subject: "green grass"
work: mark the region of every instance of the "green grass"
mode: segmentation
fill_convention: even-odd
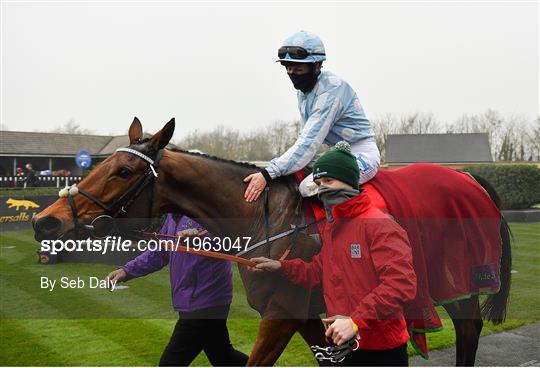
[[[90,264],[71,264],[37,265],[35,251],[37,247],[31,231],[0,232],[0,365],[9,366],[23,365],[46,366],[145,366],[156,365],[173,329],[177,316],[171,308],[168,273],[166,269],[143,278],[130,281],[129,288],[110,293],[99,289],[57,289],[53,292],[39,289],[40,276],[59,277],[95,276],[104,277],[114,266]],[[528,224],[515,223],[511,224],[515,237],[513,245],[514,269],[508,319],[501,327],[485,323],[483,335],[521,326],[540,320],[540,296],[537,291],[540,284],[540,223]],[[234,278],[234,295],[230,318],[228,324],[232,341],[235,347],[246,353],[250,352],[256,337],[259,319],[257,314],[247,306],[242,285],[235,269]],[[297,333],[276,365],[298,365],[303,366],[316,364],[307,346]],[[444,310],[437,308],[445,326],[444,331],[428,335],[430,350],[454,345],[454,332],[452,324]],[[203,352],[192,365],[210,365]]]
[[[40,187],[34,187],[32,188],[0,188],[0,197],[17,196],[17,198],[21,198],[39,196],[53,195],[57,195],[60,188]]]

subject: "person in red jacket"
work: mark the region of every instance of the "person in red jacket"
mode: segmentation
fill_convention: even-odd
[[[316,161],[313,172],[315,181],[319,186],[319,197],[325,208],[327,220],[321,225],[322,249],[309,263],[299,259],[279,261],[261,257],[251,259],[258,264],[251,269],[256,272],[277,271],[294,283],[307,288],[312,288],[322,284],[328,318],[322,320],[329,325],[326,331],[327,339],[339,347],[354,346],[342,360],[344,354],[339,355],[330,362],[350,366],[408,366],[407,343],[409,336],[403,314],[403,304],[414,299],[416,292],[416,275],[413,268],[412,253],[406,232],[392,219],[372,205],[369,197],[357,188],[359,169],[355,158],[350,152],[350,148],[346,142],[338,142],[333,150],[327,152]],[[345,350],[337,348],[336,353]]]

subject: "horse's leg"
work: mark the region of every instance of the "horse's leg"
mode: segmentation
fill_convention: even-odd
[[[314,318],[314,317],[307,320],[299,327],[298,331],[301,335],[308,346],[310,347],[314,345],[323,346],[327,345],[325,338],[325,327],[320,318]],[[318,362],[320,366],[326,365],[328,364],[321,364],[321,362]]]
[[[310,318],[306,321],[300,325],[298,331],[309,346],[316,345],[322,346],[326,345],[325,336],[325,329],[321,319]]]
[[[474,366],[479,339],[483,325],[480,310],[478,296],[474,296],[469,299],[450,304],[444,306],[452,319],[456,333],[456,366]]]
[[[483,326],[483,322],[481,314],[481,310],[478,296],[474,296],[469,299],[460,302],[462,311],[464,312],[465,317],[465,321],[467,321],[467,327],[464,333],[464,340],[465,348],[463,360],[465,366],[472,366],[475,364],[476,354],[478,348],[479,340]]]
[[[302,321],[290,319],[264,319],[263,317],[260,324],[258,334],[254,346],[247,363],[248,366],[272,366],[277,360],[294,334],[299,328]]]
[[[326,308],[321,289],[317,289],[312,292],[308,314],[308,319],[300,326],[298,331],[309,346],[316,345],[323,346],[327,344],[324,337],[325,331],[324,325],[319,315],[325,312]]]

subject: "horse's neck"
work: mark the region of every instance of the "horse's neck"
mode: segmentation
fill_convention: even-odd
[[[265,230],[264,225],[264,196],[254,203],[247,203],[244,199],[245,184],[242,179],[252,172],[249,168],[235,167],[230,163],[224,162],[201,156],[194,156],[187,154],[169,152],[164,157],[160,168],[164,175],[159,179],[160,210],[178,212],[186,215],[205,226],[212,234],[219,235],[237,236],[248,234],[255,236],[262,236]],[[269,201],[270,223],[275,227],[279,227],[283,223],[292,223],[291,217],[295,213],[289,209],[294,206],[295,194],[282,184],[274,184],[270,190]]]

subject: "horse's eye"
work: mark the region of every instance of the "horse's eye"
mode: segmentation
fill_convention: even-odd
[[[121,167],[115,175],[121,178],[125,179],[129,178],[132,174],[131,170],[125,167]]]

